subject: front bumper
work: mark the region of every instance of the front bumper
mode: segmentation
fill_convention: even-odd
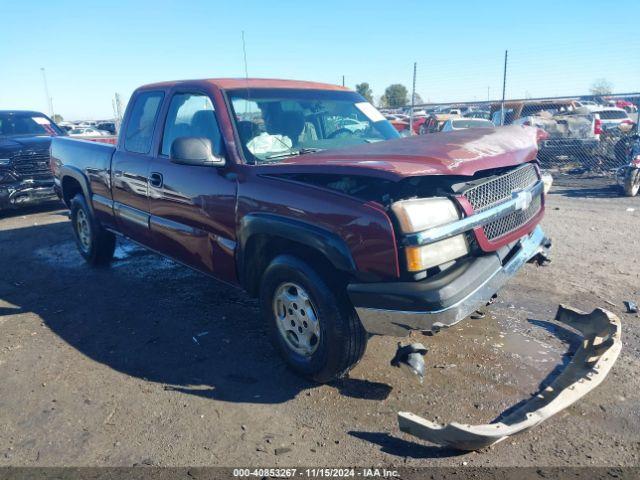
[[[462,262],[434,279],[428,279],[418,282],[406,282],[349,284],[348,289],[349,297],[365,329],[372,334],[399,336],[406,336],[412,330],[432,331],[455,324],[490,302],[500,288],[528,261],[533,257],[547,249],[548,241],[539,225],[528,235],[498,252]]]
[[[561,411],[574,403],[596,387],[604,380],[616,361],[622,348],[620,319],[612,313],[599,308],[588,314],[566,307],[560,306],[556,316],[556,320],[578,331],[583,337],[581,345],[571,360],[552,382],[532,397],[508,409],[493,423],[478,425],[471,425],[454,422],[444,425],[432,422],[410,412],[399,412],[398,417],[400,430],[422,439],[441,445],[463,450],[477,450],[499,442],[515,434],[526,431]]]
[[[15,182],[8,184],[0,185],[0,209],[16,207],[22,205],[44,202],[59,199],[54,190],[53,182],[40,183],[34,182]]]

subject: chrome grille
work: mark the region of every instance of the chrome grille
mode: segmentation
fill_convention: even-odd
[[[531,186],[539,180],[534,165],[527,164],[505,174],[473,187],[463,192],[464,195],[471,204],[476,212],[482,211],[511,198],[512,192],[522,190]]]
[[[505,174],[470,188],[462,193],[477,213],[511,199],[513,192],[529,188],[539,180],[535,167],[531,163],[517,168]],[[490,240],[495,240],[517,229],[532,219],[541,210],[541,196],[539,195],[532,199],[531,203],[526,209],[513,212],[495,221],[486,224],[483,228],[486,237]]]
[[[24,179],[43,179],[52,177],[52,173],[50,169],[49,161],[50,157],[49,152],[45,150],[46,151],[23,151],[13,156],[12,161],[14,170]]]
[[[486,237],[490,240],[496,239],[515,230],[529,221],[540,211],[541,205],[541,196],[539,195],[532,199],[531,204],[526,209],[513,212],[493,222],[489,223],[483,227]]]

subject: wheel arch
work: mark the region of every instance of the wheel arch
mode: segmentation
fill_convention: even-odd
[[[346,244],[339,236],[332,232],[299,220],[277,215],[256,213],[246,215],[241,222],[237,257],[239,281],[251,296],[256,295],[262,274],[271,261],[277,256],[283,254],[291,254],[297,256],[317,269],[324,275],[337,275],[339,279],[345,280],[355,275],[357,271],[355,263]]]
[[[78,193],[82,193],[92,214],[93,214],[93,208],[89,184],[88,180],[81,170],[75,167],[69,166],[63,166],[60,172],[62,199],[67,206],[70,207],[70,200]]]

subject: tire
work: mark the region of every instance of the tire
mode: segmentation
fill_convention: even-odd
[[[624,137],[615,144],[614,148],[614,152],[615,158],[617,162],[620,166],[627,164],[632,144],[631,139],[627,137]]]
[[[77,247],[87,263],[92,266],[106,266],[111,262],[115,249],[116,238],[114,234],[103,229],[94,218],[87,204],[85,197],[81,194],[76,194],[71,201],[71,222]]]
[[[272,261],[263,274],[260,290],[260,305],[263,316],[268,325],[273,344],[290,368],[297,373],[318,383],[326,383],[342,377],[359,362],[365,352],[368,336],[348,299],[344,290],[330,288],[327,274],[323,275],[298,258],[290,255],[280,255]],[[284,295],[292,302],[288,303],[281,301]],[[305,345],[305,334],[310,339]],[[300,346],[297,351],[295,347],[296,343]],[[315,344],[312,338],[316,335]],[[305,301],[305,295],[309,302]]]
[[[640,190],[640,169],[628,169],[625,175],[623,188],[626,196],[633,197],[637,195]]]
[[[425,135],[427,133],[424,124],[420,125],[418,133],[420,134],[418,135]]]

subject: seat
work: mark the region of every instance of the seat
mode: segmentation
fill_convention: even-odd
[[[243,120],[245,121],[238,121],[237,124],[238,132],[241,142],[246,145],[250,140],[259,134],[259,127],[256,123],[249,121]]]
[[[303,113],[300,111],[283,111],[277,114],[271,123],[271,131],[268,133],[275,134],[280,134],[289,138],[295,147],[299,142],[299,138],[305,126],[305,119]]]
[[[190,135],[197,137],[204,137],[211,140],[215,153],[220,153],[221,137],[220,131],[218,127],[214,110],[200,110],[195,112],[191,121]]]

